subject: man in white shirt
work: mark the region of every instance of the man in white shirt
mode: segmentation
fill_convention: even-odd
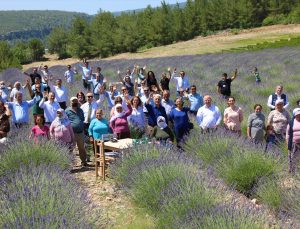
[[[24,86],[23,87],[19,81],[17,81],[16,83],[15,81],[14,87],[11,92],[10,95],[10,101],[13,102],[17,101],[16,99],[16,95],[18,92],[22,93],[23,97],[22,98],[26,97],[25,96],[24,92],[25,94],[24,88],[28,86],[30,87],[30,84],[28,80],[28,83]]]
[[[76,71],[71,69],[71,65],[67,65],[67,69],[68,69],[64,74],[64,76],[66,80],[66,82],[71,84],[72,82],[73,84],[74,78],[75,73],[76,75]]]
[[[180,90],[184,90],[184,91],[188,92],[190,87],[189,81],[187,76],[186,76],[184,71],[180,71],[180,75],[178,76],[176,76],[176,68],[175,68],[171,77],[171,79],[175,80],[176,82],[176,86],[177,94],[180,95]]]
[[[211,96],[207,95],[205,96],[204,97],[204,105],[198,109],[197,116],[196,115],[198,125],[201,127],[202,131],[208,132],[217,128],[220,124],[222,119],[221,114],[217,106],[213,105],[212,102]]]
[[[40,101],[39,106],[40,108],[44,109],[44,111],[45,123],[49,125],[53,122],[57,115],[57,111],[60,107],[59,103],[55,101],[55,96],[54,92],[50,92],[48,95],[48,101],[46,101],[47,96],[47,92],[44,92],[43,94],[44,96],[42,100]]]
[[[84,132],[87,136],[88,134],[88,128],[91,121],[95,118],[96,118],[96,111],[103,102],[104,97],[101,96],[96,102],[94,99],[94,97],[92,92],[88,92],[86,96],[87,100],[87,102],[83,104],[80,108],[83,110],[84,116]]]
[[[89,83],[88,82],[88,81],[91,77],[92,73],[92,69],[89,64],[89,62],[85,61],[84,62],[84,66],[80,65],[81,64],[77,65],[82,69],[82,79],[84,88],[88,90],[89,92],[91,88]]]
[[[52,80],[53,76],[52,72],[50,71],[49,70],[47,65],[44,65],[43,69],[41,71],[42,73],[42,83],[46,83],[49,81],[47,80]],[[39,68],[41,69],[41,67]]]
[[[275,108],[275,103],[277,100],[281,100],[281,98],[284,102],[284,107],[282,108],[286,109],[289,105],[288,97],[283,92],[282,94],[283,88],[283,86],[282,85],[278,85],[277,87],[276,85],[275,93],[273,93],[269,96],[268,100],[267,105],[271,110],[274,110]]]
[[[174,103],[171,99],[170,101],[170,92],[168,90],[164,90],[163,93],[163,98],[161,102],[161,104],[165,109],[167,116],[169,119],[169,115],[171,111],[174,107],[175,104]]]
[[[55,95],[55,102],[56,100],[59,104],[61,108],[65,110],[67,107],[66,101],[68,100],[68,93],[67,88],[66,88],[62,85],[62,81],[63,80],[60,79],[56,80],[56,86],[52,85],[51,88]]]

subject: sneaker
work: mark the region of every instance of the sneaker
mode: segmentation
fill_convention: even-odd
[[[87,162],[81,162],[81,166],[86,167],[84,166],[88,166]]]

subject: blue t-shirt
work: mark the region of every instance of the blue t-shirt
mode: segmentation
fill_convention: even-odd
[[[89,126],[88,133],[89,131],[89,136],[93,136],[94,139],[102,139],[102,135],[104,134],[108,134],[110,132],[109,129],[109,125],[107,120],[105,119],[98,120],[97,118],[96,118],[92,120]]]

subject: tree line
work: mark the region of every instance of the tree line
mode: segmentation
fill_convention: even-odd
[[[125,52],[133,52],[157,46],[170,44],[180,41],[188,40],[200,35],[206,36],[220,30],[237,28],[241,29],[281,23],[296,23],[300,22],[300,0],[188,0],[183,8],[179,4],[171,6],[167,4],[163,1],[160,7],[154,8],[149,6],[140,12],[121,13],[118,17],[109,12],[100,11],[91,20],[81,17],[77,17],[73,20],[70,28],[60,27],[54,28],[47,38],[46,43],[50,53],[57,53],[60,59],[71,56],[80,58],[103,57]],[[16,58],[21,63],[28,60],[19,54]],[[25,49],[30,57],[29,60],[35,61],[37,56],[28,53],[29,49]],[[16,46],[21,46],[21,44],[16,44]],[[12,47],[13,50],[17,48]],[[2,55],[0,52],[0,59]]]

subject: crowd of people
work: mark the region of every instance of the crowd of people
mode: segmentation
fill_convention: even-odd
[[[137,130],[143,135],[147,135],[158,144],[174,144],[181,149],[186,137],[195,126],[189,118],[194,117],[203,134],[214,131],[222,125],[227,130],[240,136],[242,132],[241,129],[244,118],[243,111],[236,103],[235,98],[231,96],[231,85],[238,75],[237,68],[230,78],[225,72],[217,85],[217,91],[227,102],[228,106],[222,115],[219,108],[213,104],[213,98],[209,95],[202,96],[197,90],[196,85],[190,85],[189,78],[184,71],[169,68],[161,74],[161,78],[157,79],[153,71],[146,71],[146,66],[142,67],[135,65],[132,71],[128,68],[124,77],[117,71],[119,82],[111,82],[101,73],[102,69],[98,66],[94,72],[88,61],[84,61],[83,65],[79,64],[79,70],[82,74],[82,83],[85,90],[69,97],[67,88],[63,84],[73,84],[75,74],[79,73],[69,65],[62,79],[53,80],[53,75],[46,66],[34,68],[32,73],[23,72],[28,78],[24,86],[19,82],[15,82],[13,88],[6,87],[4,80],[0,82],[0,143],[6,143],[11,128],[21,129],[25,126],[30,126],[30,120],[29,111],[32,110],[34,125],[31,129],[30,138],[37,142],[41,139],[53,139],[67,145],[72,150],[77,146],[82,165],[86,166],[89,159],[86,150],[86,138],[92,143],[96,140],[101,140],[103,134],[114,133],[118,139],[131,138],[132,131]],[[291,116],[286,109],[289,105],[288,97],[284,94],[282,85],[278,85],[274,93],[269,96],[267,103],[270,110],[267,120],[262,112],[262,104],[255,104],[254,111],[248,118],[247,127],[247,137],[257,144],[264,144],[267,151],[273,145],[286,140],[289,149],[290,171],[294,173],[297,161],[300,156],[300,108],[295,108]],[[174,101],[170,99],[170,82],[176,89],[176,97]],[[257,84],[261,82],[257,68],[253,72]],[[109,118],[105,118],[103,107],[105,102],[109,110]],[[27,90],[31,100],[24,100]]]

